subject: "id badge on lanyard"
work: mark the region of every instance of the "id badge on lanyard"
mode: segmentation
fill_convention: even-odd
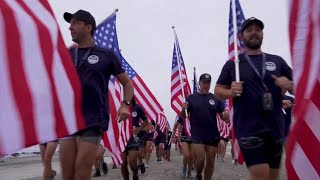
[[[256,75],[260,78],[265,90],[262,95],[262,107],[264,111],[271,111],[273,108],[273,100],[272,95],[268,88],[267,87],[264,82],[264,78],[266,73],[265,62],[266,64],[266,56],[263,52],[262,57],[263,55],[262,70],[261,76],[257,69],[254,65],[250,58],[246,53],[245,56],[245,57],[247,60],[252,69],[255,71]]]

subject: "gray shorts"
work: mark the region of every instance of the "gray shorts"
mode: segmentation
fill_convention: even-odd
[[[77,137],[79,137],[81,142],[89,142],[97,145],[101,143],[100,142],[103,136],[103,132],[104,132],[102,128],[98,127],[90,127],[83,130],[79,131],[72,135],[62,138],[60,138],[60,140],[64,140],[73,139]]]

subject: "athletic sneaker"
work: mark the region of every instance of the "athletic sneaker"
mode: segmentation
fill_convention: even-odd
[[[232,162],[234,165],[238,165],[238,161],[235,159],[233,159]]]
[[[100,170],[98,169],[96,169],[96,170],[92,177],[97,177],[101,176]]]
[[[139,177],[137,176],[133,176],[133,180],[139,180]]]
[[[201,175],[197,175],[195,179],[196,180],[202,180],[202,176]]]
[[[140,164],[142,165],[139,165],[141,173],[142,174],[144,174],[146,170],[146,168],[144,164]]]
[[[187,177],[187,175],[186,171],[182,171],[180,174],[181,177],[183,178]]]
[[[159,159],[158,164],[162,164],[162,160],[160,160]]]
[[[149,168],[149,165],[147,164],[145,164],[145,168]]]
[[[188,171],[186,175],[186,178],[190,179],[194,179],[194,176],[192,176],[191,171]]]
[[[106,163],[102,163],[103,173],[106,174],[108,173],[108,168]]]
[[[50,180],[53,180],[56,175],[56,171],[54,170],[52,170],[52,173],[50,177]]]

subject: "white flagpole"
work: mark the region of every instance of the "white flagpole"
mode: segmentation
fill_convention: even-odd
[[[237,18],[237,14],[236,9],[235,0],[232,0],[232,7],[233,23],[234,39],[234,48],[235,58],[234,62],[235,64],[235,68],[236,82],[240,82],[240,74],[239,69],[238,48],[238,33]]]
[[[175,39],[174,44],[175,42],[176,53],[177,61],[178,65],[179,73],[180,84],[182,89],[182,94],[184,101],[186,100],[184,91],[184,87],[181,74],[181,68],[180,59],[178,55],[178,51],[177,36],[175,31],[175,27],[173,25],[172,27]],[[185,114],[187,118],[188,116],[187,111],[185,108]]]

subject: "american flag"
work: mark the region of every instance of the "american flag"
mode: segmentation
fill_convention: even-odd
[[[12,153],[20,149],[43,142],[49,141],[75,133],[85,127],[81,109],[81,87],[70,55],[62,38],[59,28],[49,4],[46,0],[38,1],[21,1],[1,0],[0,5],[0,79],[1,84],[0,93],[0,155]]]
[[[228,55],[230,60],[235,60],[235,53],[234,42],[234,38],[235,34],[234,33],[233,14],[233,1],[235,1],[236,17],[237,27],[236,27],[239,31],[240,29],[242,24],[245,19],[241,6],[239,0],[230,0],[229,20],[229,24],[228,43],[228,51],[229,55]],[[236,35],[237,37],[236,39],[239,41],[237,42],[238,52],[242,52],[243,50],[243,43],[239,38],[238,34]],[[238,30],[237,32],[239,32]]]
[[[132,82],[134,87],[134,93],[136,100],[142,107],[145,111],[149,119],[154,119],[159,115],[157,114],[163,113],[163,109],[141,78],[120,53],[116,30],[116,13],[113,13],[105,20],[98,26],[95,32],[94,37],[96,45],[105,48],[112,49],[119,58],[121,60],[123,69],[125,70]],[[114,109],[110,113],[110,118],[109,129],[105,137],[104,141],[109,141],[110,147],[106,146],[113,156],[117,164],[122,164],[121,154],[124,150],[132,132],[132,126],[129,125],[131,121],[118,123],[116,121],[116,111],[120,106],[122,99],[122,88],[119,82],[112,76],[109,83],[109,92],[113,93],[109,93],[110,99],[110,109]]]
[[[226,122],[222,120],[218,114],[217,112],[217,123],[219,132],[221,137],[227,139],[229,139],[230,135],[230,123],[226,123]],[[225,110],[229,110],[228,104],[228,100],[227,100],[223,102],[225,103],[224,104]]]
[[[229,19],[229,25],[228,32],[229,30],[228,37],[228,55],[230,60],[235,60],[235,50],[234,46],[235,46],[234,36],[236,36],[237,42],[237,47],[238,54],[243,51],[243,45],[239,38],[239,33],[235,35],[235,29],[233,28],[237,28],[237,33],[239,29],[240,30],[242,24],[245,19],[239,0],[230,0]],[[244,160],[244,158],[240,151],[240,148],[237,140],[235,137],[234,133],[234,129],[232,126],[233,116],[232,99],[230,99],[228,103],[229,107],[230,114],[231,120],[230,118],[231,124],[231,131],[233,148],[234,150],[235,156],[237,160],[240,164],[243,164]],[[237,23],[236,27],[234,26],[233,21],[233,12],[234,14],[233,7],[233,3],[235,3],[236,23]]]
[[[294,113],[296,121],[289,136],[287,146],[286,167],[287,169],[288,179],[320,179],[320,152],[320,123],[319,119],[320,115],[320,58],[320,33],[320,0],[291,0],[289,4],[289,33],[291,54],[293,65],[293,75],[295,95],[295,104]]]
[[[172,64],[171,83],[171,106],[174,111],[179,115],[182,109],[182,104],[191,93],[190,85],[189,85],[185,66],[181,52],[176,32],[174,30],[175,40],[173,54]],[[187,117],[184,122],[187,132],[189,136],[191,135],[190,128],[190,121]]]
[[[198,90],[199,87],[196,74],[196,69],[194,66],[194,70],[193,85],[193,93],[197,93],[199,89]]]
[[[163,132],[165,132],[166,127],[168,126],[168,122],[166,117],[164,113],[163,112],[161,113],[157,116],[157,122],[160,126],[160,130]]]

